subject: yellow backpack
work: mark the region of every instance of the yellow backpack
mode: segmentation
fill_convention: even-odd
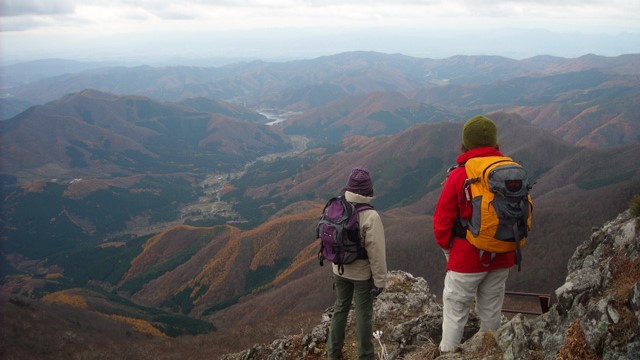
[[[466,239],[477,248],[481,250],[480,257],[486,252],[492,252],[491,260],[498,253],[516,252],[516,263],[520,272],[521,258],[520,248],[524,246],[531,227],[533,208],[533,202],[529,192],[532,186],[525,169],[509,157],[500,156],[470,158],[464,165],[467,176],[464,189],[467,200],[470,200],[473,208],[472,217],[466,224]]]

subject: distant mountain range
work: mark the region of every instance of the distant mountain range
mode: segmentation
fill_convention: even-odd
[[[301,113],[290,127],[291,132],[325,131],[326,126],[319,123],[330,122],[327,132],[334,133],[373,135],[398,132],[415,123],[430,121],[461,120],[476,112],[509,110],[573,143],[598,147],[635,143],[640,135],[632,122],[640,104],[640,54],[631,54],[610,58],[592,55],[571,59],[543,56],[517,60],[494,56],[459,56],[435,60],[367,52],[351,52],[309,60],[292,61],[284,63],[249,62],[216,67],[105,67],[55,76],[8,88],[3,103],[3,118],[12,117],[30,104],[43,104],[86,89],[92,89],[124,96],[141,95],[159,101],[185,102],[194,105],[198,98],[223,100],[255,109],[276,109]],[[341,125],[346,121],[351,123],[346,128]]]
[[[593,55],[587,55],[573,59],[545,56],[540,56],[522,60],[516,60],[495,56],[458,56],[442,59],[430,59],[370,52],[349,52],[315,59],[273,63],[258,61],[233,64],[220,67],[187,67],[183,66],[161,67],[140,66],[136,67],[111,67],[93,68],[83,71],[57,75],[5,89],[8,96],[18,99],[28,99],[34,104],[42,104],[59,98],[67,94],[90,88],[122,95],[137,94],[160,100],[177,101],[198,96],[223,100],[240,99],[252,104],[277,104],[281,108],[292,105],[292,100],[309,93],[315,95],[312,102],[335,100],[347,94],[354,95],[370,93],[374,91],[392,91],[405,92],[437,85],[462,84],[489,84],[514,78],[546,76],[591,70],[623,76],[640,74],[639,54],[623,55],[611,58]]]
[[[425,278],[435,294],[441,292],[445,261],[433,239],[431,218],[447,168],[456,162],[463,120],[476,113],[486,113],[498,123],[500,149],[526,166],[534,182],[534,230],[524,252],[523,272],[511,274],[509,289],[551,293],[564,280],[567,260],[592,229],[624,210],[640,187],[639,56],[630,55],[613,58],[587,56],[577,59],[540,57],[519,61],[496,57],[456,57],[439,61],[402,56],[359,52],[290,63],[243,63],[217,68],[109,68],[53,77],[11,89],[16,99],[33,93],[32,107],[0,123],[2,166],[2,290],[8,293],[83,299],[91,310],[140,320],[170,336],[217,330],[222,338],[268,323],[284,331],[297,331],[331,303],[329,268],[317,266],[314,229],[324,200],[341,190],[352,166],[363,165],[372,171],[376,194],[374,204],[381,213],[387,236],[389,269],[401,269]],[[268,126],[267,108],[287,115],[276,125]]]

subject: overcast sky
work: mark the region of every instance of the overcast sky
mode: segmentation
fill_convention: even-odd
[[[589,53],[611,56],[628,53],[640,53],[640,0],[397,0],[250,0],[1,0],[0,41],[3,62],[7,63],[41,58],[63,58],[93,60],[123,60],[165,58],[251,58],[274,59],[308,58],[355,50],[369,50],[423,57],[440,58],[455,55],[499,55],[515,58],[523,58],[543,54],[574,57]]]

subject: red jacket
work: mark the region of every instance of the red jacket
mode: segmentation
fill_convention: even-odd
[[[447,270],[464,273],[471,273],[484,272],[513,266],[515,262],[514,253],[496,254],[492,261],[490,253],[483,253],[482,263],[480,257],[480,251],[463,238],[453,238],[453,227],[457,218],[470,219],[472,214],[471,202],[466,201],[464,194],[464,182],[466,178],[466,172],[464,167],[460,166],[451,171],[446,180],[436,207],[433,220],[435,239],[439,246],[444,249],[451,249],[447,266]],[[457,159],[457,163],[462,166],[469,158],[489,156],[502,156],[501,152],[492,147],[478,147],[461,154]]]

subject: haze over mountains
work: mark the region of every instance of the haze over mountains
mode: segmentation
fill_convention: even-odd
[[[172,336],[212,331],[219,339],[267,324],[282,331],[296,331],[314,321],[331,302],[329,268],[317,266],[314,228],[324,201],[341,189],[352,166],[363,165],[372,171],[376,194],[374,205],[381,211],[387,234],[389,269],[401,269],[426,279],[433,292],[440,293],[445,261],[433,240],[431,218],[445,172],[458,155],[462,122],[475,113],[487,113],[498,123],[500,149],[525,165],[534,180],[534,231],[525,249],[523,271],[510,275],[509,289],[550,293],[563,282],[568,258],[594,227],[620,213],[640,188],[640,54],[611,58],[588,55],[574,59],[539,57],[519,61],[498,57],[457,57],[435,60],[377,53],[352,52],[310,60],[281,63],[251,62],[212,68],[178,67],[107,67],[15,83],[2,104],[14,104],[13,114],[3,105],[4,120],[0,122],[3,190],[2,243],[3,291],[14,295],[85,300],[86,309],[141,320]]]
[[[128,67],[105,68],[56,76],[6,89],[5,107],[4,119],[16,115],[20,104],[43,104],[84,89],[94,89],[119,95],[142,95],[158,100],[175,102],[196,97],[230,101],[255,109],[275,108],[284,111],[302,112],[302,121],[295,121],[298,126],[317,118],[328,118],[337,127],[341,121],[350,121],[341,113],[348,112],[361,119],[368,118],[379,123],[365,134],[397,132],[412,123],[458,119],[475,112],[510,109],[551,131],[560,133],[573,143],[596,142],[607,145],[635,142],[638,134],[621,132],[620,127],[628,127],[624,118],[613,118],[604,114],[638,110],[632,104],[638,104],[638,78],[632,75],[639,73],[638,55],[624,55],[612,58],[589,55],[574,59],[540,56],[519,61],[500,57],[478,56],[459,56],[438,60],[375,53],[353,52],[307,60],[280,63],[250,62],[210,68],[180,67],[155,68],[151,67]],[[383,122],[392,116],[393,129]],[[362,131],[357,125],[352,125],[354,134]]]

